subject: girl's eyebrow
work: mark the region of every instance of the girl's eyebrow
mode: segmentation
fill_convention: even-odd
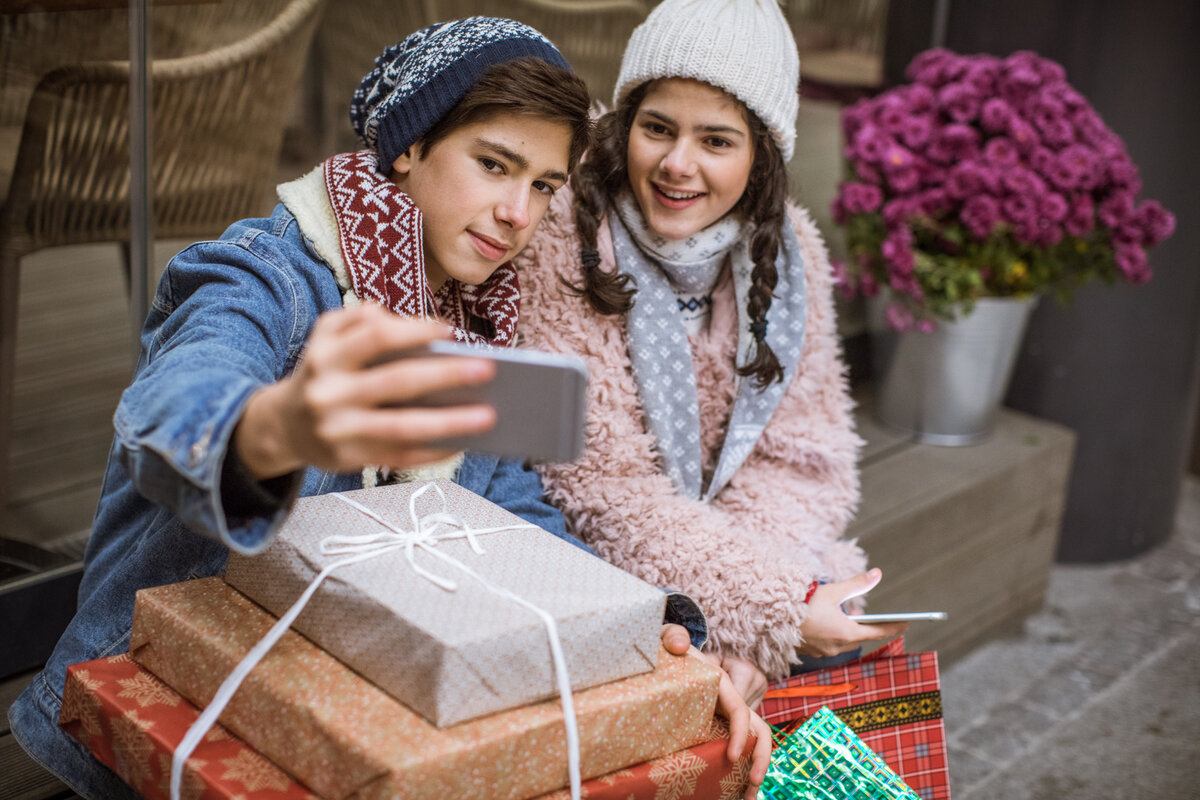
[[[531,167],[527,158],[502,143],[478,137],[475,141],[476,146],[482,149],[490,151],[513,164],[522,170],[527,170]],[[549,170],[538,177],[542,179],[558,180],[564,184],[568,180],[567,175],[561,171]]]
[[[746,135],[745,131],[737,127],[722,125],[710,125],[696,125],[695,130],[704,133],[713,133],[738,136],[744,138]],[[671,127],[678,127],[678,123],[667,115],[659,111],[652,109],[643,109],[640,113],[651,117]]]

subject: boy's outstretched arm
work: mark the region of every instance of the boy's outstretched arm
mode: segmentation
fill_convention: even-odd
[[[450,330],[444,325],[399,317],[375,305],[365,305],[329,312],[319,318],[294,373],[256,391],[250,398],[233,437],[236,450],[250,474],[261,481],[309,466],[345,473],[369,464],[402,468],[447,458],[452,453],[430,448],[427,443],[444,437],[487,431],[495,422],[495,411],[486,405],[442,408],[400,408],[395,406],[441,389],[489,381],[495,370],[487,359],[413,358],[377,363],[391,353],[420,346],[433,340],[450,338]]]

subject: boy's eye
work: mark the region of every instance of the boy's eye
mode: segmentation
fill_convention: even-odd
[[[480,157],[479,162],[486,171],[496,173],[503,173],[503,165],[496,160],[488,157]]]
[[[533,187],[539,192],[548,195],[552,195],[556,192],[558,187],[548,182],[539,180],[534,182]]]

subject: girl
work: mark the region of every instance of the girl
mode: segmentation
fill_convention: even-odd
[[[853,652],[865,641],[898,635],[904,625],[856,625],[839,606],[879,582],[879,570],[864,571],[864,555],[853,542],[840,539],[859,499],[851,405],[836,335],[829,263],[823,241],[807,214],[788,203],[786,163],[794,149],[799,67],[795,43],[775,0],[665,0],[633,34],[623,58],[612,110],[599,120],[596,144],[570,181],[574,193],[560,192],[529,249],[517,262],[525,294],[521,342],[528,347],[574,352],[590,360],[590,412],[585,456],[573,463],[542,467],[549,498],[564,511],[569,527],[611,562],[657,585],[672,586],[697,598],[709,617],[710,647],[753,707],[767,684],[811,659]]]

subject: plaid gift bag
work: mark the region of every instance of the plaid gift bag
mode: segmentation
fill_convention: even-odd
[[[763,719],[786,734],[799,727],[822,706],[828,706],[924,800],[950,800],[949,776],[941,702],[937,652],[905,653],[902,639],[896,639],[878,650],[847,664],[797,676],[771,685],[758,712]]]

